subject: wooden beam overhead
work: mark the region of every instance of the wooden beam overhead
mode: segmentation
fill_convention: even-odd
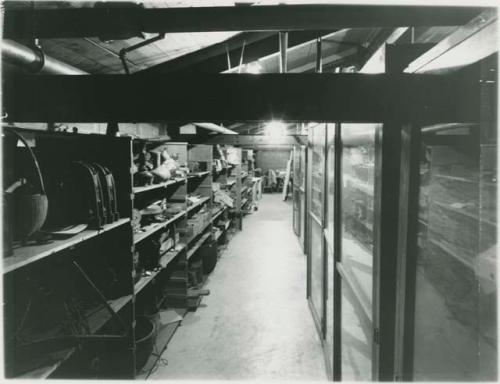
[[[94,122],[215,121],[222,123],[238,121],[280,120],[287,121],[342,121],[375,122],[398,118],[408,120],[417,117],[421,120],[438,121],[468,121],[475,118],[477,82],[466,76],[405,74],[381,75],[324,73],[320,74],[274,74],[254,75],[248,74],[232,75],[228,74],[187,76],[173,75],[143,76],[109,75],[55,76],[10,76],[3,79],[3,112],[8,121],[40,122],[53,121]]]
[[[220,73],[228,69],[228,53],[232,64],[237,64],[240,58],[241,52],[241,48],[245,41],[245,50],[243,60],[244,64],[255,60],[278,51],[278,34],[274,32],[244,32],[220,43],[206,47],[202,49],[156,65],[134,73],[136,75],[141,74],[154,75],[172,72],[199,73]],[[328,31],[296,31],[289,34],[289,47],[301,44],[313,39],[317,33],[324,35],[334,32],[330,30]]]
[[[348,5],[338,4],[330,5],[289,5],[238,7],[208,7],[172,8],[94,8],[5,10],[3,37],[11,39],[96,37],[105,36],[119,38],[125,36],[138,36],[140,32],[157,33],[192,32],[227,31],[279,31],[383,27],[390,28],[410,26],[453,26],[465,24],[487,8],[481,7],[413,6]]]
[[[459,28],[453,33],[441,41],[435,46],[409,64],[405,71],[408,73],[432,73],[449,72],[470,65],[498,52],[498,40],[497,11],[490,9],[482,13],[467,24]]]
[[[307,135],[291,135],[281,136],[249,135],[229,135],[219,134],[201,138],[197,135],[181,135],[175,139],[181,141],[185,141],[191,143],[221,144],[250,147],[258,146],[263,148],[268,147],[276,147],[298,145],[296,144],[303,145],[307,143]]]

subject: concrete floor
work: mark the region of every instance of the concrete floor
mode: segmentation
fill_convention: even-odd
[[[322,349],[305,297],[306,285],[306,261],[292,227],[292,203],[281,201],[281,194],[264,194],[259,204],[259,210],[245,217],[243,223],[243,232],[238,232],[231,240],[206,284],[212,293],[203,299],[202,306],[195,312],[189,312],[173,337],[162,357],[168,361],[168,365],[160,364],[150,378],[154,379],[265,380],[327,380]]]

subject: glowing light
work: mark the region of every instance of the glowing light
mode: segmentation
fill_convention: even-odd
[[[285,136],[287,133],[287,128],[286,124],[281,121],[275,121],[270,121],[266,123],[264,127],[264,131],[265,135],[276,137],[281,136]]]
[[[253,62],[248,64],[247,63],[245,70],[246,73],[257,74],[261,73],[262,69],[262,66],[257,62]]]

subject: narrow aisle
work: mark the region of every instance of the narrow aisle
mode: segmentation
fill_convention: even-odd
[[[187,314],[162,357],[168,361],[168,366],[160,365],[150,378],[155,379],[265,379],[292,380],[326,380],[326,376],[321,345],[305,298],[306,282],[306,258],[302,253],[298,240],[292,230],[292,209],[290,203],[283,202],[280,194],[264,194],[258,211],[244,218],[243,231],[234,235],[205,286],[211,290],[210,296],[204,297],[200,308]]]

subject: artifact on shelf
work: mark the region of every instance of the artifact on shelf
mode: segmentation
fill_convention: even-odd
[[[29,145],[23,136],[14,130],[7,129],[5,132],[14,135],[17,139],[8,141],[14,148],[4,148],[5,153],[10,153],[14,156],[15,149],[19,140],[23,143],[29,156],[31,165],[34,170],[30,175],[36,175],[32,178],[24,177],[20,178],[16,176],[17,179],[4,191],[4,201],[5,205],[4,209],[7,215],[4,236],[7,237],[5,242],[7,244],[6,253],[10,253],[10,239],[14,238],[25,241],[42,227],[47,217],[48,209],[48,198],[45,191],[44,182],[38,161]],[[11,223],[15,223],[14,228],[10,227]]]
[[[118,211],[117,205],[117,201],[116,186],[114,177],[110,170],[106,167],[100,164],[96,163],[91,163],[96,169],[98,173],[100,180],[103,193],[104,204],[106,211],[107,223],[114,222],[120,218]]]
[[[160,201],[152,204],[148,206],[140,211],[141,215],[141,225],[146,226],[152,223],[165,221],[166,217],[165,218],[164,213],[165,201]]]
[[[214,202],[217,203],[223,204],[231,208],[235,207],[234,206],[234,199],[229,196],[225,191],[221,190],[220,190],[215,193],[214,194]]]
[[[153,173],[151,173],[154,167],[150,160],[151,160],[151,154],[147,152],[144,144],[140,151],[137,155],[137,160],[135,163],[137,170],[137,172],[133,174],[134,186],[143,186],[152,184],[154,177]]]
[[[72,185],[75,191],[80,191],[79,198],[75,200],[76,213],[79,222],[87,222],[90,229],[100,229],[107,221],[107,208],[104,203],[103,190],[98,172],[95,167],[89,163],[82,161],[77,161],[72,163]],[[67,189],[69,193],[70,188]]]

